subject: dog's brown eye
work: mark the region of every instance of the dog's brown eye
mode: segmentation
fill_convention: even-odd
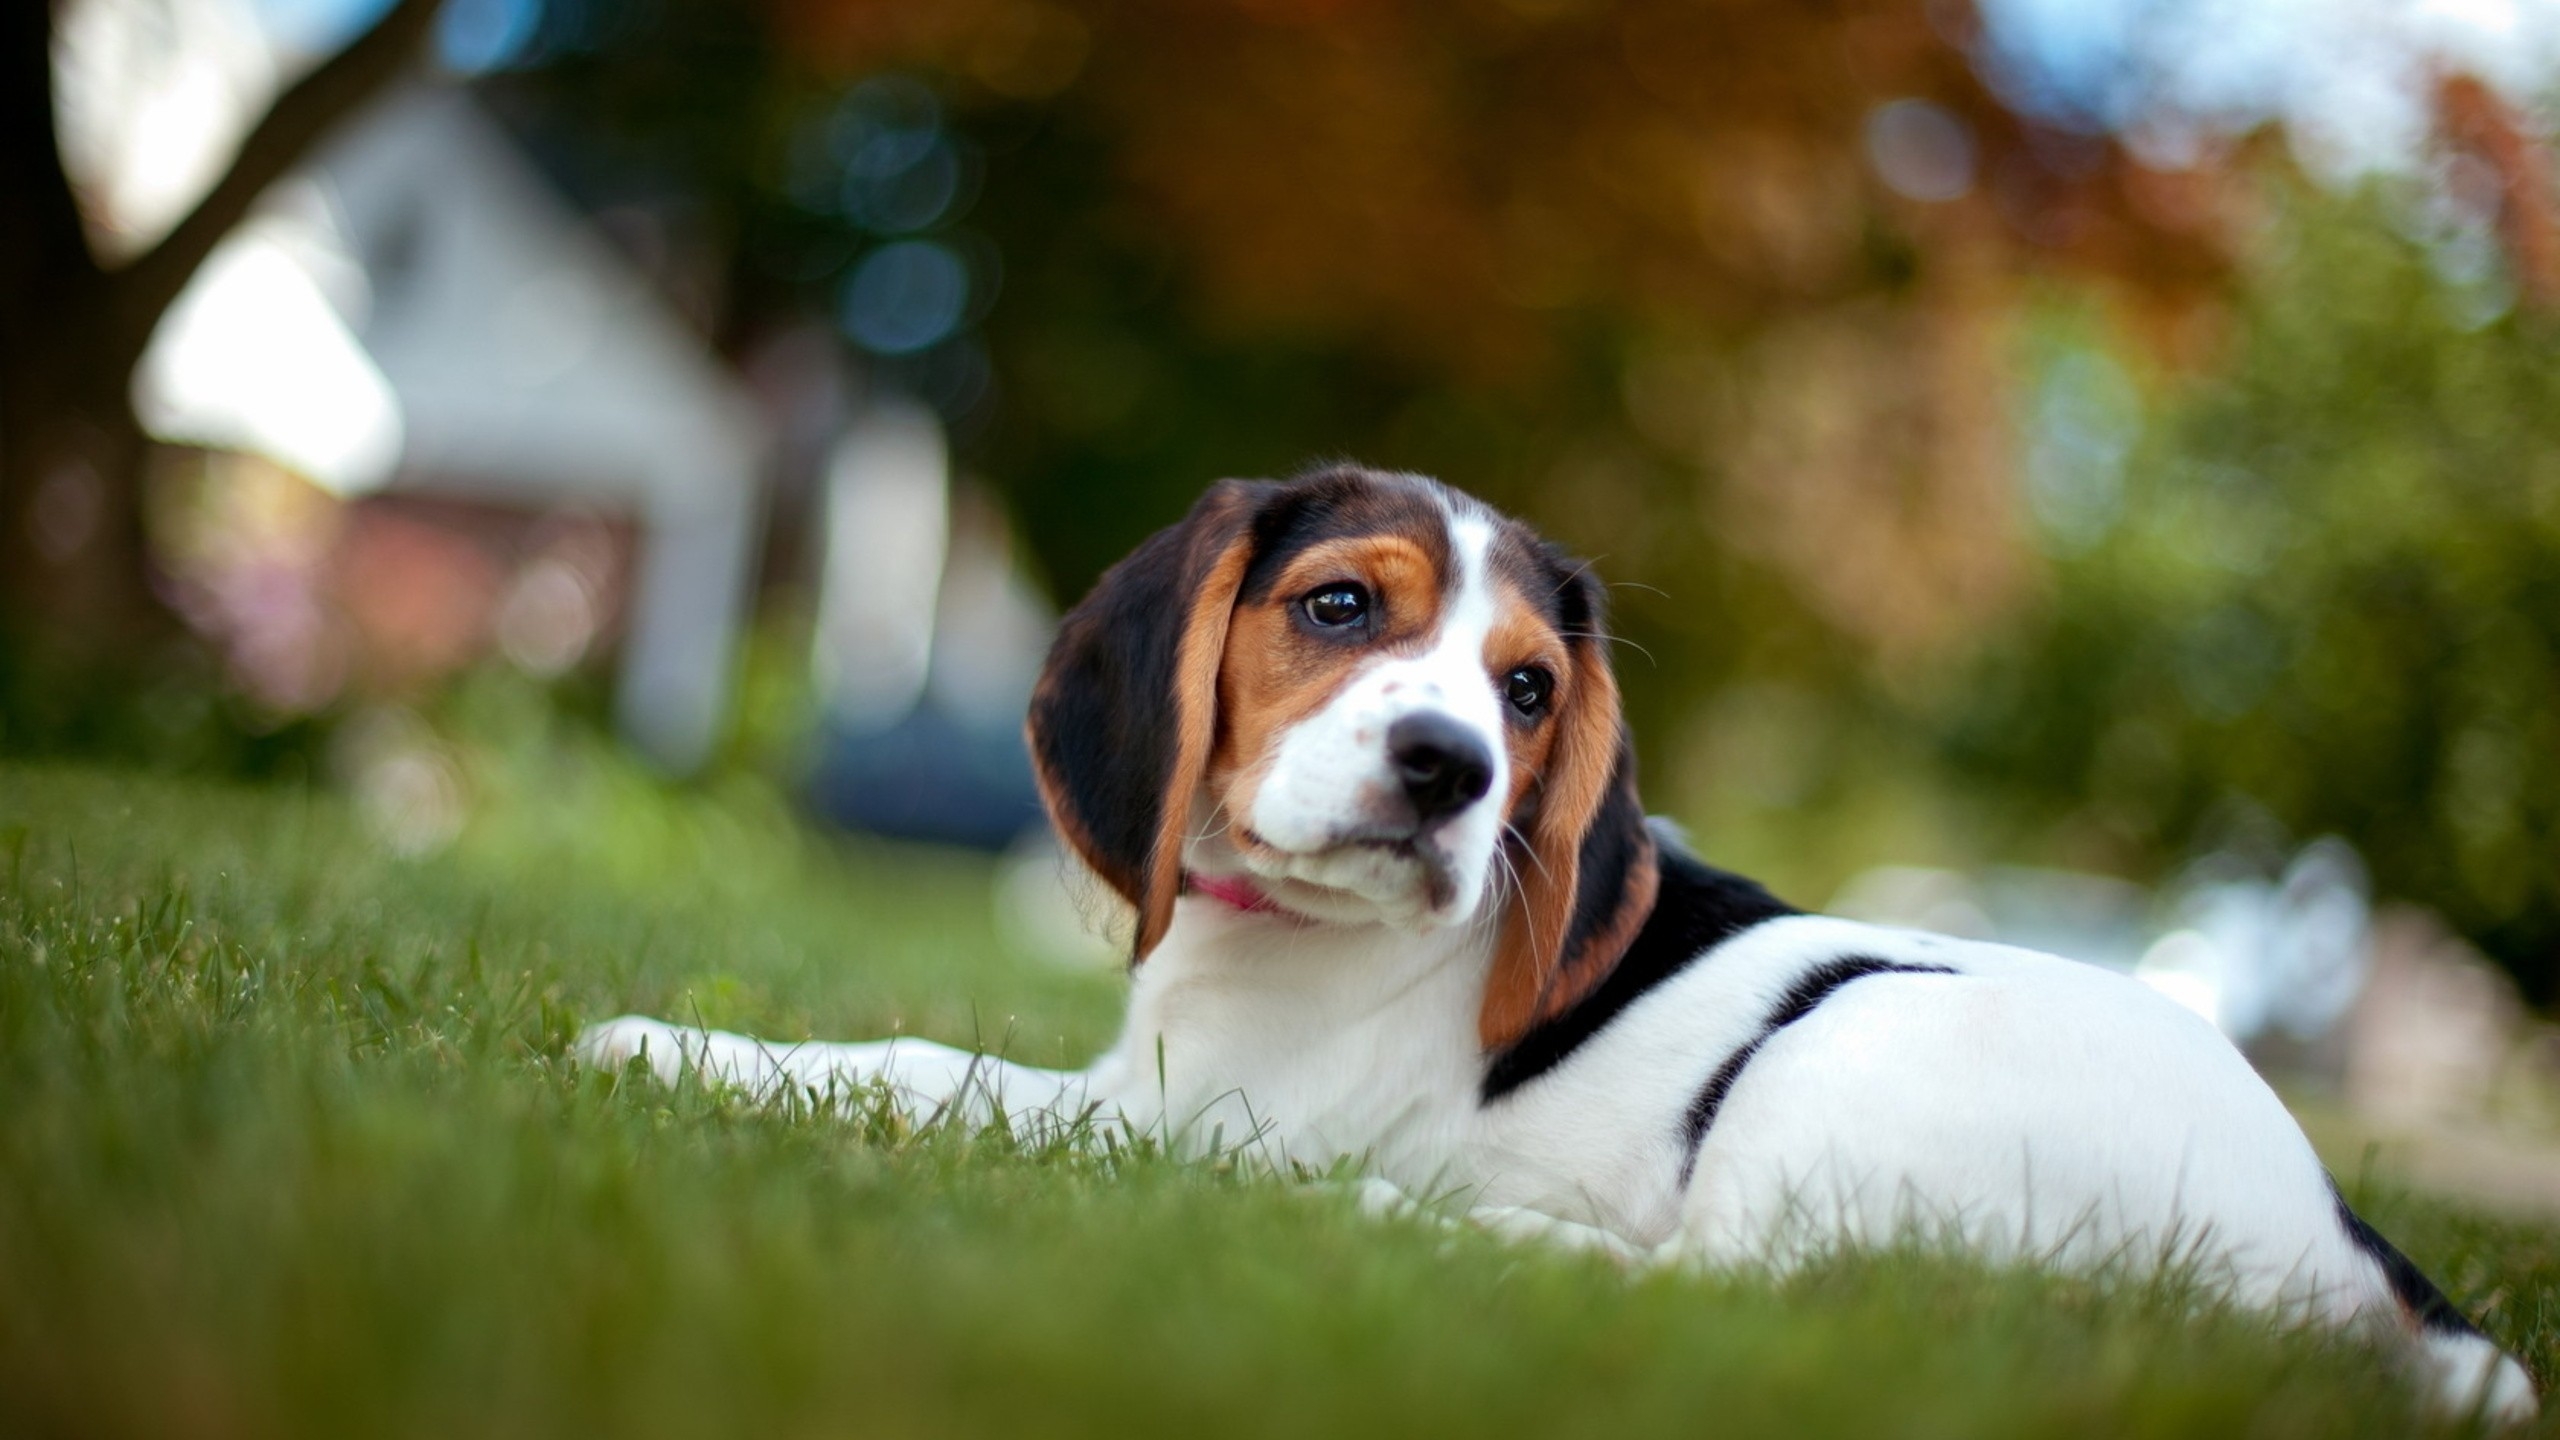
[[[1504,694],[1506,701],[1524,717],[1535,718],[1547,709],[1553,686],[1553,677],[1546,669],[1535,666],[1526,666],[1513,670],[1504,679]]]
[[[1346,583],[1325,586],[1309,594],[1303,602],[1305,612],[1311,622],[1321,627],[1336,628],[1357,624],[1367,616],[1371,598],[1365,587]]]

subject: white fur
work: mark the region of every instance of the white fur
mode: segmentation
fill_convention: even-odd
[[[1136,974],[1122,1037],[1087,1071],[1047,1072],[914,1041],[781,1047],[627,1016],[589,1029],[579,1049],[594,1064],[644,1057],[663,1078],[690,1067],[762,1094],[884,1084],[915,1112],[1039,1127],[1077,1119],[1164,1136],[1181,1149],[1244,1147],[1275,1165],[1362,1162],[1376,1207],[1401,1194],[1465,1195],[1486,1227],[1658,1262],[1788,1265],[1830,1246],[1944,1235],[1988,1255],[2083,1269],[2123,1263],[2192,1265],[2246,1303],[2388,1336],[2420,1373],[2440,1407],[2517,1421],[2535,1412],[2532,1386],[2516,1363],[2479,1339],[2411,1331],[2378,1265],[2343,1230],[2323,1168],[2281,1103],[2226,1040],[2191,1012],[2117,974],[2038,953],[1808,915],[1743,930],[1642,996],[1552,1070],[1487,1103],[1476,1023],[1499,924],[1491,869],[1504,785],[1451,823],[1445,843],[1463,900],[1435,908],[1419,901],[1420,869],[1330,847],[1360,823],[1363,788],[1385,784],[1383,729],[1412,708],[1437,706],[1482,729],[1499,764],[1501,716],[1481,652],[1492,610],[1483,519],[1451,512],[1462,577],[1440,637],[1423,655],[1377,661],[1284,743],[1249,823],[1291,857],[1256,873],[1296,915],[1249,913],[1197,894],[1178,900],[1168,935]],[[1769,1037],[1743,1068],[1689,1167],[1683,1117],[1709,1076],[1762,1031],[1774,1004],[1811,971],[1852,955],[1955,972],[1866,974]],[[1228,874],[1247,867],[1222,837],[1229,817],[1205,816],[1188,851],[1193,868]]]
[[[2473,1337],[2409,1333],[2378,1266],[2343,1234],[2321,1166],[2279,1101],[2210,1025],[2146,987],[2110,972],[2035,953],[1810,916],[1772,921],[1745,932],[1647,994],[1549,1074],[1485,1105],[1473,1019],[1491,957],[1489,922],[1435,929],[1316,925],[1185,897],[1164,944],[1138,972],[1123,1037],[1085,1072],[1040,1071],[920,1042],[782,1047],[625,1016],[587,1031],[581,1054],[608,1066],[643,1054],[668,1079],[688,1064],[761,1093],[888,1083],[915,1111],[1046,1126],[1086,1114],[1193,1149],[1240,1147],[1277,1165],[1360,1160],[1372,1176],[1408,1194],[1466,1193],[1480,1225],[1659,1261],[1787,1265],[1828,1246],[1952,1235],[1987,1255],[2079,1268],[2130,1262],[2191,1264],[2238,1300],[2333,1324],[2361,1324],[2400,1343],[2441,1407],[2518,1421],[2534,1414],[2533,1388],[2515,1362]],[[1693,1094],[1795,978],[1846,953],[1945,966],[1957,975],[1876,974],[1852,982],[1768,1042],[1741,1073],[1682,1188],[1681,1118]]]
[[[1216,875],[1249,874],[1280,902],[1301,913],[1332,921],[1386,921],[1408,926],[1445,926],[1469,920],[1484,897],[1502,830],[1501,800],[1509,779],[1500,700],[1485,669],[1483,649],[1496,617],[1497,600],[1487,561],[1495,530],[1483,515],[1451,509],[1446,514],[1457,575],[1431,646],[1419,655],[1377,657],[1359,668],[1332,700],[1283,735],[1247,816],[1203,816],[1185,860],[1196,871]],[[1440,711],[1474,730],[1495,763],[1489,794],[1439,826],[1428,836],[1449,876],[1445,902],[1435,906],[1417,880],[1420,864],[1384,849],[1340,843],[1374,824],[1396,794],[1385,739],[1397,720],[1426,711]],[[1275,857],[1227,844],[1228,821],[1236,818],[1282,855]]]

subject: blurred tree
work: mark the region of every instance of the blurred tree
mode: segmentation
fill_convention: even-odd
[[[398,0],[366,32],[283,91],[243,141],[229,168],[166,235],[139,255],[111,265],[93,249],[58,145],[54,58],[59,0],[17,0],[0,9],[0,320],[0,642],[42,650],[49,671],[114,670],[131,661],[136,639],[172,628],[146,583],[140,488],[144,444],[129,399],[131,376],[159,320],[214,248],[269,185],[299,163],[330,127],[400,72],[427,34],[441,0]]]
[[[872,356],[875,371],[953,396],[984,391],[988,348],[1013,400],[976,417],[976,453],[1015,495],[1058,588],[1070,593],[1218,471],[1287,468],[1330,450],[1437,468],[1613,553],[1632,529],[1656,531],[1617,567],[1634,581],[1691,571],[1700,554],[1752,551],[1826,624],[1886,652],[1928,647],[2013,595],[2020,575],[2000,465],[1997,325],[2014,276],[2060,266],[2111,275],[2172,314],[2221,271],[2212,178],[2154,175],[2103,141],[2040,130],[2006,113],[1972,70],[1967,13],[1887,0],[1813,10],[1760,0],[1413,3],[1053,4],[1046,0],[771,0],[759,10],[688,0],[646,7],[548,0],[508,90],[550,93],[550,121],[682,181],[734,256],[715,326],[729,343],[813,313],[841,312],[869,254],[919,237],[956,240],[983,333]],[[430,0],[411,0],[285,95],[195,213],[146,256],[109,268],[87,248],[53,140],[49,3],[12,7],[8,193],[27,197],[0,266],[0,526],[12,620],[109,629],[155,613],[142,582],[126,383],[156,319],[216,240],[322,128],[390,74],[426,27]],[[845,91],[886,69],[927,78],[987,198],[965,228],[966,196],[912,225],[856,199]],[[805,184],[812,135],[833,183]],[[1635,525],[1668,504],[1687,523]]]
[[[1990,662],[1927,712],[1969,783],[2112,838],[2108,859],[2134,870],[2176,853],[2228,794],[2249,794],[2292,825],[2355,837],[2392,890],[2436,901],[2550,993],[2560,897],[2550,865],[2553,644],[2548,324],[2429,278],[2443,257],[2279,184],[2271,230],[2251,148],[2205,149],[2188,171],[2146,169],[2110,139],[2012,114],[1983,81],[1971,11],[1921,0],[933,0],[551,0],[482,91],[734,353],[823,327],[872,380],[931,398],[1017,513],[1062,600],[1221,474],[1282,472],[1328,452],[1434,472],[1530,515],[1620,580],[1621,629],[1659,659],[1626,671],[1655,772],[1701,763],[1804,771],[1716,776],[1805,809],[1835,793],[1801,736],[1856,746],[1899,723],[1961,641],[2008,624]],[[47,463],[17,458],[60,415],[124,438],[124,361],[47,369],[52,358],[137,351],[157,307],[118,300],[84,249],[51,151],[39,3],[11,11],[9,193],[38,199],[0,239],[0,421],[12,593],[57,594],[22,562]],[[2014,472],[2019,408],[2081,423],[2139,401],[2078,345],[2021,368],[2021,317],[2058,277],[2108,296],[2108,329],[2213,370],[2150,432],[2132,424],[2096,490]],[[2475,86],[2439,97],[2455,141],[2510,199],[2542,190],[2529,133]],[[2505,244],[2527,294],[2552,290],[2553,232],[2539,200],[2463,232]],[[2266,237],[2256,296],[2229,310],[2233,236]],[[1736,676],[1753,682],[1720,720],[1701,701]],[[74,333],[80,316],[118,318],[111,348]],[[245,206],[255,140],[223,193]]]
[[[2560,994],[2560,539],[2560,327],[2529,305],[2532,251],[2500,253],[2493,237],[2517,224],[2514,187],[2334,200],[2297,181],[2276,181],[2273,217],[2242,287],[2229,362],[2179,385],[2121,465],[2063,478],[2054,594],[1942,702],[1950,753],[1974,782],[2067,829],[2099,832],[2136,860],[2176,855],[2237,801],[2265,810],[2297,837],[2341,833],[2365,852],[2384,892],[2434,905],[2517,974],[2540,1002]]]
[[[2037,557],[2014,513],[2007,407],[2010,318],[2026,285],[2061,274],[2100,282],[2143,332],[2183,345],[2225,276],[2231,169],[2217,152],[2189,173],[2144,169],[2108,138],[2059,130],[2006,111],[1976,72],[1976,24],[1965,6],[1879,0],[1810,8],[1765,0],[1484,0],[1109,4],[1069,0],[770,0],[752,11],[707,0],[664,0],[643,13],[597,0],[547,0],[511,71],[482,86],[543,149],[622,173],[608,189],[671,192],[729,246],[720,334],[736,350],[819,316],[874,381],[923,392],[956,421],[964,457],[1007,493],[1053,589],[1064,600],[1220,474],[1285,472],[1329,453],[1435,472],[1530,515],[1622,581],[1622,628],[1659,660],[1631,676],[1630,695],[1649,731],[1684,719],[1702,689],[1755,664],[1823,688],[1872,664],[1916,669],[2032,591]],[[928,344],[864,331],[866,275],[924,244],[966,264],[966,320]]]
[[[1432,468],[1529,509],[1576,541],[1618,553],[1621,577],[1655,583],[1693,571],[1701,554],[1747,547],[1834,629],[1884,652],[1925,651],[2008,602],[2022,577],[2008,509],[1999,330],[2021,275],[2102,274],[2153,317],[2180,316],[2223,274],[2218,175],[2145,171],[2107,140],[2043,129],[2003,109],[1975,71],[1970,12],[1897,0],[1814,7],[1759,0],[1471,0],[1247,0],[1221,4],[953,0],[933,5],[774,0],[796,55],[823,76],[920,66],[974,114],[1036,105],[1039,124],[991,163],[986,206],[1011,298],[992,320],[998,368],[1020,397],[994,441],[1063,589],[1072,592],[1201,481],[1232,466],[1288,467],[1330,449]],[[1104,479],[1134,502],[1126,514],[1090,503]],[[1636,529],[1659,531],[1645,556],[1623,554]]]

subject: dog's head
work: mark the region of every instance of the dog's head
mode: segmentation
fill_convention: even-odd
[[[1599,583],[1521,524],[1431,480],[1344,466],[1281,483],[1225,481],[1110,571],[1066,618],[1033,700],[1028,727],[1043,796],[1062,836],[1138,913],[1135,953],[1142,960],[1164,935],[1186,881],[1314,921],[1428,928],[1466,923],[1498,903],[1502,933],[1479,1024],[1484,1044],[1497,1050],[1579,998],[1604,974],[1652,907],[1656,856],[1635,795],[1633,759],[1606,650]]]

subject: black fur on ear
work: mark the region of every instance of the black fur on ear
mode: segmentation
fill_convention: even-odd
[[[1212,487],[1182,521],[1155,534],[1109,571],[1064,619],[1032,698],[1026,729],[1043,800],[1061,838],[1138,913],[1132,960],[1142,960],[1164,936],[1179,889],[1183,831],[1209,762],[1216,721],[1216,686],[1230,615],[1251,552],[1253,520],[1279,484],[1229,480]]]

